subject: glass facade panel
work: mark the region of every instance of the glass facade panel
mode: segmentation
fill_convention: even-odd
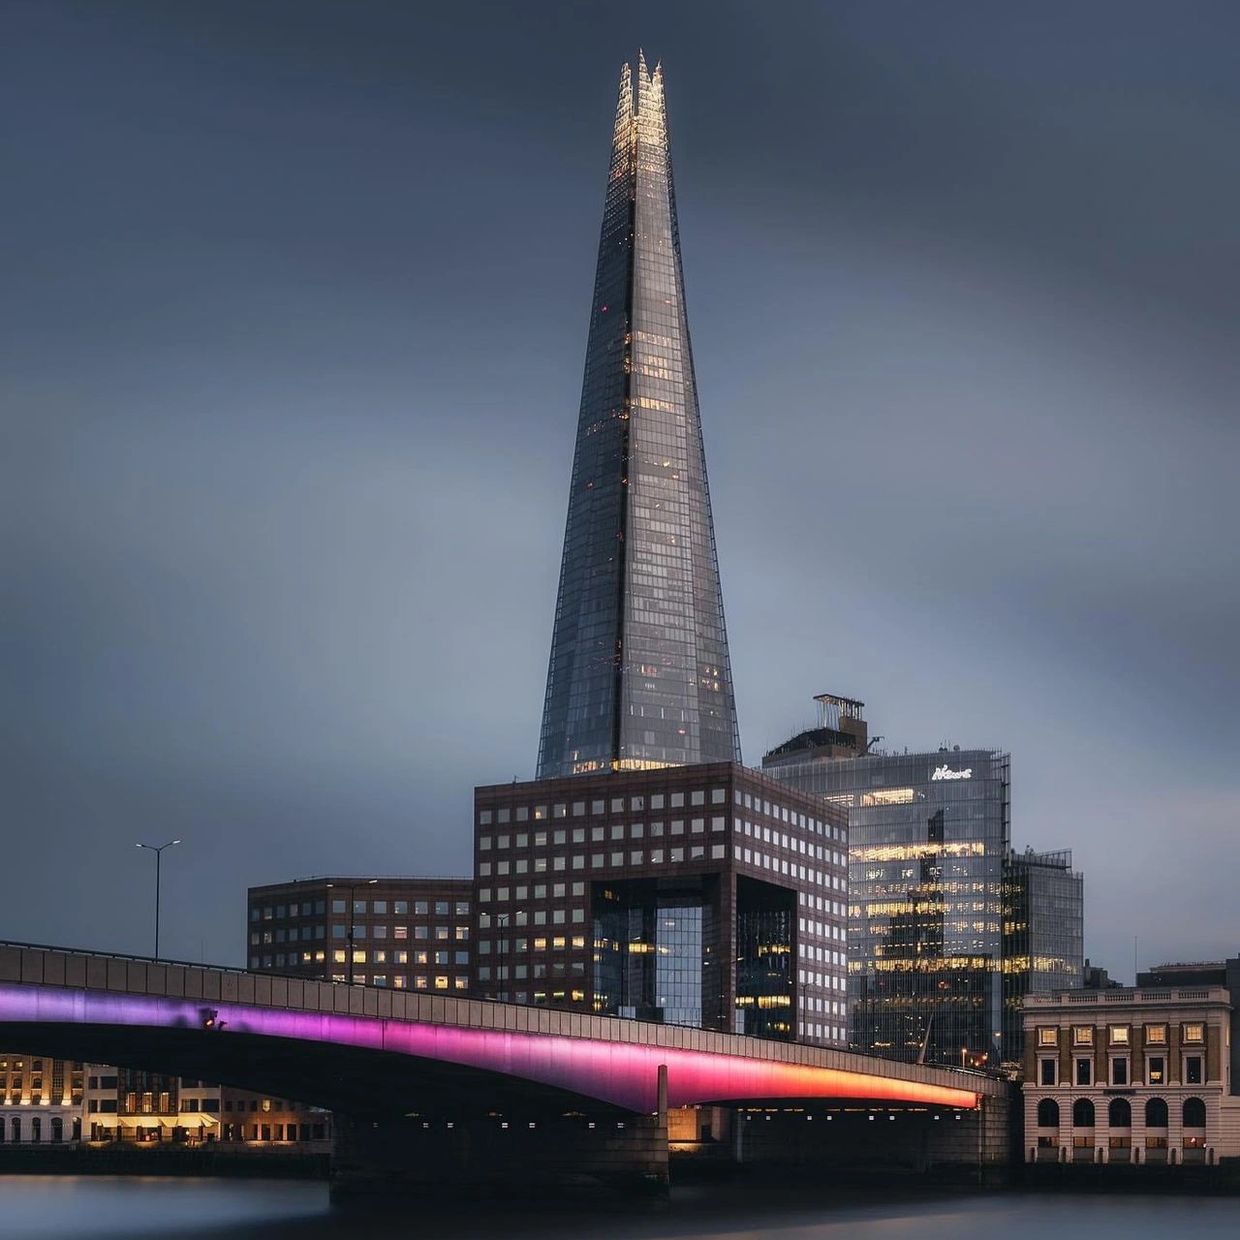
[[[594,1008],[598,1012],[666,1023],[702,1027],[705,1006],[717,1007],[716,926],[712,900],[703,888],[662,889],[652,881],[597,885],[594,895]]]
[[[794,1033],[794,938],[796,913],[795,892],[741,877],[737,882],[736,949],[736,1005],[739,1018],[735,1030],[751,1036],[791,1039]]]
[[[741,758],[694,373],[686,315],[661,68],[649,74],[642,59],[637,70],[636,104],[628,65],[622,74],[595,285],[538,762],[539,778],[611,769],[637,769]]]
[[[952,751],[795,761],[786,753],[764,768],[767,775],[847,809],[849,817],[849,882],[848,979],[853,1048],[900,1059],[954,1064],[979,1066],[1020,1059],[1023,1039],[1020,1003],[1026,993],[1080,986],[1083,968],[1082,879],[1070,870],[1070,854],[1013,854],[1010,844],[1010,759],[1006,753],[987,750]]]

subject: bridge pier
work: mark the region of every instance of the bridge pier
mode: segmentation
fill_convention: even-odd
[[[666,1115],[622,1116],[611,1114],[594,1116],[575,1115],[522,1119],[515,1116],[451,1121],[403,1117],[337,1116],[330,1186],[334,1198],[400,1194],[463,1196],[511,1196],[572,1188],[654,1196],[666,1195],[668,1187],[668,1144]]]
[[[714,1108],[700,1112],[699,1126],[709,1127],[709,1139],[695,1133],[690,1117],[672,1112],[669,1125],[674,1165],[723,1164],[752,1168],[802,1168],[827,1177],[881,1174],[955,1176],[968,1179],[1000,1177],[1010,1164],[1009,1107],[1007,1099],[990,1097],[976,1110],[821,1105]]]

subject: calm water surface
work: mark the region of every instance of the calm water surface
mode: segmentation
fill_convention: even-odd
[[[412,1203],[398,1210],[333,1209],[324,1184],[294,1182],[118,1177],[0,1177],[0,1237],[6,1240],[70,1237],[103,1240],[142,1237],[317,1240],[370,1237],[458,1240],[467,1237],[509,1236],[562,1238],[594,1236],[619,1240],[762,1240],[1003,1240],[1068,1240],[1077,1237],[1147,1240],[1184,1237],[1236,1240],[1240,1233],[1240,1198],[1191,1198],[1121,1194],[1089,1195],[1002,1193],[904,1198],[886,1202],[778,1189],[768,1186],[676,1189],[668,1207],[636,1214],[601,1210],[596,1203],[583,1202],[552,1212],[521,1204],[493,1210],[426,1210]]]

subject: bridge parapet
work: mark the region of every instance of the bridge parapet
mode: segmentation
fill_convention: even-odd
[[[676,1026],[481,1000],[395,991],[248,972],[243,970],[13,943],[0,943],[0,983],[77,989],[325,1015],[344,1016],[457,1029],[554,1036],[613,1044],[731,1056],[799,1067],[862,1074],[904,1084],[917,1084],[994,1097],[1006,1096],[1006,1082],[953,1069],[902,1063],[838,1050]]]

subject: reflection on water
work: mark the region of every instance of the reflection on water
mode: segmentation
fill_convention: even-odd
[[[0,1235],[6,1240],[77,1236],[98,1240],[174,1235],[199,1240],[317,1240],[372,1237],[459,1240],[490,1237],[600,1237],[609,1240],[893,1240],[1042,1240],[1090,1236],[1123,1240],[1163,1240],[1168,1237],[1234,1238],[1240,1230],[1240,1200],[1233,1198],[1005,1193],[917,1197],[883,1201],[842,1196],[835,1190],[784,1189],[768,1184],[677,1188],[667,1206],[624,1212],[588,1200],[496,1207],[428,1208],[415,1202],[381,1208],[332,1208],[323,1183],[122,1177],[0,1176]]]

